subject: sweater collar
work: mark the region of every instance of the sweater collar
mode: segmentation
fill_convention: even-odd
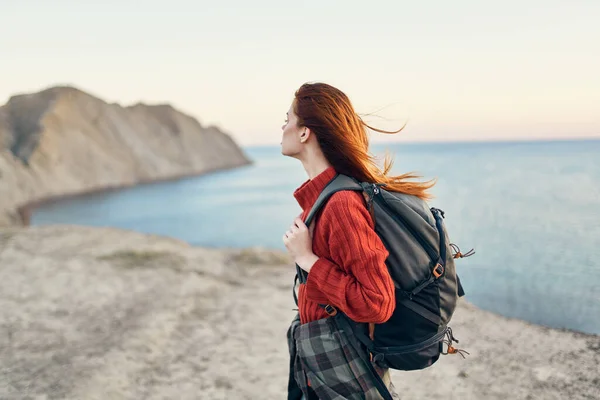
[[[329,167],[311,180],[312,179],[307,180],[299,187],[294,191],[294,196],[302,209],[304,211],[310,210],[316,201],[321,192],[331,180],[335,177],[337,173],[333,167]]]

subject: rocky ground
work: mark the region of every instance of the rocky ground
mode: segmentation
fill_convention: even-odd
[[[67,226],[7,228],[0,232],[0,399],[284,399],[286,393],[288,357],[284,333],[295,313],[291,292],[294,269],[285,254],[261,249],[225,250],[197,248],[176,240],[118,230]],[[432,369],[416,372],[393,372],[393,380],[403,399],[600,399],[600,337],[545,328],[491,314],[462,301],[452,325],[461,347],[471,352],[465,360],[457,356],[444,356]]]

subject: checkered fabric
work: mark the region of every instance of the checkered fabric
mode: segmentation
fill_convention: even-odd
[[[298,315],[293,321],[288,332],[288,343],[290,351],[292,373],[298,387],[304,395],[304,399],[312,399],[315,395],[309,395],[308,382],[320,400],[362,399],[360,400],[382,399],[374,383],[374,379],[365,363],[369,362],[365,352],[360,355],[349,341],[345,332],[338,329],[334,318],[327,318],[301,324]],[[390,380],[388,369],[382,369],[373,364],[378,373],[394,399],[399,399]]]

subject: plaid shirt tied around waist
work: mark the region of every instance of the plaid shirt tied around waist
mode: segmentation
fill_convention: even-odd
[[[334,317],[326,318],[301,324],[298,314],[287,331],[287,336],[290,355],[290,380],[288,388],[288,400],[314,399],[316,394],[320,400],[340,400],[344,399],[353,400],[376,400],[384,399],[377,389],[373,373],[365,363],[370,363],[394,400],[400,398],[395,392],[391,382],[388,369],[383,369],[369,361],[369,356],[364,346],[359,346],[361,353],[357,351],[356,341],[354,345],[346,332],[340,329]]]

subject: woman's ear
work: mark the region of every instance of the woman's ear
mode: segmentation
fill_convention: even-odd
[[[311,132],[309,128],[305,127],[304,127],[300,136],[300,142],[302,143],[306,143],[310,136]]]

